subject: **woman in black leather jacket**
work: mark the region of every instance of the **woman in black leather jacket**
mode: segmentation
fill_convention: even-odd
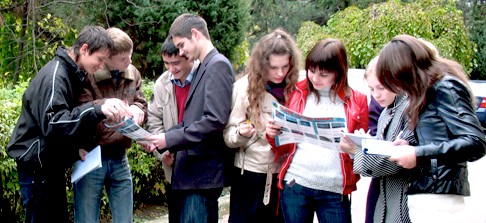
[[[414,127],[419,146],[412,146],[404,145],[400,153],[389,158],[404,168],[412,169],[408,191],[411,222],[465,222],[464,215],[464,196],[470,196],[470,190],[468,179],[467,162],[478,160],[485,155],[486,147],[485,137],[475,113],[473,102],[473,96],[467,84],[468,78],[458,63],[438,56],[435,50],[417,38],[407,35],[397,35],[381,50],[377,67],[378,78],[383,85],[395,92],[405,91],[409,96],[410,104],[406,111],[410,119],[410,127]]]

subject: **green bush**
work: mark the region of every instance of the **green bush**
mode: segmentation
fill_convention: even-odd
[[[14,159],[9,158],[5,149],[10,139],[11,134],[14,128],[21,110],[21,98],[23,93],[27,86],[27,82],[23,82],[10,89],[4,88],[0,88],[0,107],[1,111],[0,116],[0,172],[2,181],[1,184],[3,194],[2,195],[1,205],[2,221],[11,222],[20,221],[22,214],[22,204],[20,196],[20,186],[18,182],[18,178]]]
[[[364,68],[367,64],[391,38],[399,34],[407,34],[427,40],[436,46],[441,56],[456,60],[463,65],[466,71],[470,72],[473,67],[474,44],[468,38],[468,34],[462,19],[461,11],[457,10],[453,1],[426,0],[419,0],[412,3],[403,3],[399,1],[392,0],[385,3],[374,4],[369,7],[364,9],[360,9],[354,6],[346,8],[346,9],[333,15],[326,26],[319,30],[321,36],[330,36],[341,39],[345,43],[348,54],[349,65],[353,68]],[[299,45],[303,52],[307,52],[313,46],[305,42],[310,38],[304,32],[299,31],[299,35],[297,38]]]

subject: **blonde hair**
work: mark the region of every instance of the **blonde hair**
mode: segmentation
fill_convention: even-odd
[[[129,36],[123,31],[117,28],[114,27],[106,29],[109,36],[113,41],[114,42],[114,46],[111,52],[111,56],[117,55],[121,53],[124,53],[129,52],[133,50],[133,42]]]

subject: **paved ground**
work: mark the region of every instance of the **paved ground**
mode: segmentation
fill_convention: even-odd
[[[486,223],[486,175],[484,174],[486,169],[486,157],[476,162],[468,163],[469,175],[469,179],[471,186],[471,197],[466,197],[466,205],[468,213],[471,218],[469,221],[465,221],[463,222],[478,223]],[[353,193],[352,198],[352,208],[353,222],[360,223],[364,221],[366,198],[367,191],[370,180],[370,178],[362,177],[358,184],[358,190]],[[228,214],[229,195],[220,198],[220,210],[221,218],[219,222],[227,222]],[[149,221],[145,221],[145,223],[167,223],[167,216],[164,216],[158,219]]]

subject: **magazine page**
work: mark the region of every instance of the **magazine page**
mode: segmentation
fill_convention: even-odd
[[[275,123],[282,126],[282,133],[275,138],[276,144],[278,146],[290,143],[306,142],[326,148],[334,148],[339,150],[339,143],[343,132],[347,132],[347,128],[345,118],[339,117],[330,117],[310,118],[297,113],[274,101],[272,103],[272,115]]]
[[[135,123],[132,118],[126,118],[125,120],[119,123],[115,124],[109,124],[105,123],[105,127],[112,128],[118,132],[119,132],[125,136],[134,140],[138,142],[147,142],[146,138],[152,135],[147,131]]]

